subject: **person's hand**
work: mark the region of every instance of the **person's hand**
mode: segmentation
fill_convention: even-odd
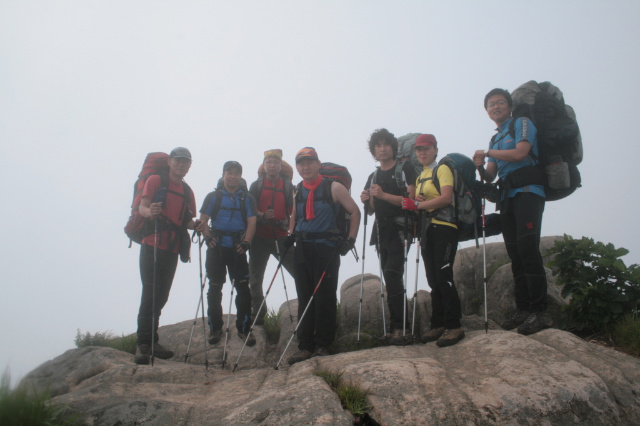
[[[240,254],[243,254],[247,252],[250,248],[251,243],[248,241],[244,240],[236,245],[237,252]]]
[[[275,218],[275,214],[273,208],[268,208],[263,214],[263,219],[266,220],[272,220]]]
[[[339,249],[340,250],[340,254],[341,256],[345,256],[347,254],[354,248],[356,240],[352,237],[349,237],[341,242]]]
[[[418,209],[419,201],[408,198],[403,198],[402,203],[402,209],[407,210],[416,210]]]
[[[372,184],[369,190],[370,196],[381,199],[386,194],[382,189],[380,185],[376,184]]]
[[[207,223],[197,219],[194,223],[194,229],[198,232],[204,233],[206,228],[207,228]]]
[[[369,190],[363,190],[360,196],[361,202],[366,204],[369,199],[370,199],[370,195]]]
[[[473,156],[473,161],[477,168],[485,165],[485,151],[483,150],[476,150]]]
[[[162,202],[158,202],[156,203],[151,203],[150,206],[150,213],[152,217],[155,216],[160,215],[162,212]]]
[[[290,234],[284,239],[283,246],[287,249],[292,248],[290,247],[294,246],[295,240],[295,236],[294,234]]]
[[[205,243],[206,243],[208,247],[213,248],[217,245],[217,239],[213,237],[209,236],[208,235],[205,239]]]
[[[420,202],[425,201],[425,199],[423,195],[417,195],[415,199],[416,201]]]

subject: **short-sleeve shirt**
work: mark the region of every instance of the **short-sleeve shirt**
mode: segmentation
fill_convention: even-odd
[[[255,216],[255,205],[254,198],[246,191],[239,189],[231,194],[224,188],[218,191],[222,196],[219,209],[215,217],[211,219],[211,225],[214,230],[222,231],[225,233],[240,233],[246,230],[246,225],[242,216],[241,203],[245,203],[247,218]],[[212,217],[217,198],[216,191],[207,195],[199,212]],[[234,239],[232,235],[223,235],[221,245],[223,247],[234,247]]]
[[[416,195],[422,195],[426,201],[436,198],[442,194],[437,189],[433,181],[433,170],[429,167],[425,166],[423,171],[418,178],[416,182]],[[445,186],[454,186],[454,178],[450,168],[444,165],[437,168],[437,177],[441,188]],[[431,223],[445,225],[457,228],[455,224],[439,220],[432,218]],[[433,209],[428,211],[432,213]]]
[[[380,185],[383,191],[388,194],[404,196],[406,189],[398,187],[395,177],[396,164],[392,168],[385,170],[378,168],[377,172],[372,173],[368,178],[364,190],[369,189],[372,183]],[[396,217],[404,214],[401,206],[397,206],[374,197],[374,208],[376,217]],[[402,167],[402,180],[406,187],[415,182],[417,177],[417,173],[410,161],[405,161]],[[375,173],[376,182],[372,182]]]
[[[528,141],[531,146],[531,151],[537,158],[539,154],[537,136],[537,130],[531,121],[532,120],[523,117],[515,119],[514,128],[515,135],[511,135],[509,131],[510,124],[513,118],[507,120],[499,126],[498,131],[493,143],[490,143],[489,149],[506,150],[515,149],[518,143],[522,141]],[[524,160],[517,162],[512,162],[490,158],[487,161],[497,163],[498,176],[504,181],[509,174],[520,168],[536,164],[529,154]],[[545,198],[544,186],[539,185],[528,185],[523,187],[510,189],[508,196],[510,198],[521,192],[531,192]]]
[[[165,204],[162,211],[163,218],[178,226],[182,225],[183,222],[189,222],[195,215],[196,205],[193,193],[190,193],[188,209],[184,209],[184,186],[182,182],[178,183],[169,180],[169,184]],[[152,175],[147,180],[143,189],[142,198],[149,199],[153,204],[155,195],[161,184],[161,180],[159,175]],[[160,232],[157,240],[159,249],[169,250],[169,243],[175,239],[175,232],[165,229]],[[156,241],[155,234],[150,234],[143,238],[142,243],[147,245],[154,246]],[[176,255],[179,251],[179,244],[172,249]],[[189,218],[184,218],[185,214]]]

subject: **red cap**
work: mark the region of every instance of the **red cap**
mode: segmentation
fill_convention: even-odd
[[[431,146],[437,148],[437,142],[435,136],[431,134],[420,134],[416,139],[415,147],[422,146],[428,147]]]

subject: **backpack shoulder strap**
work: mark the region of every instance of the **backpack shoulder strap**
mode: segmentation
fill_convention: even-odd
[[[398,160],[395,167],[394,176],[397,187],[404,193],[407,193],[408,185],[404,177],[404,173],[403,169],[406,162],[404,158],[403,160]]]

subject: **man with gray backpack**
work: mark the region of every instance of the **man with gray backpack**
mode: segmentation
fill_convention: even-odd
[[[502,89],[493,89],[485,96],[484,106],[490,118],[497,126],[497,132],[487,150],[476,150],[473,159],[483,181],[492,182],[498,175],[502,184],[499,204],[502,232],[507,252],[512,262],[512,271],[515,284],[516,310],[500,325],[507,330],[517,328],[519,334],[528,335],[552,326],[553,322],[547,310],[547,283],[545,270],[539,249],[542,217],[545,205],[545,189],[543,181],[537,180],[535,176],[524,176],[522,172],[530,170],[534,173],[540,155],[536,127],[528,117],[512,118],[513,101],[509,92]],[[519,179],[511,179],[517,175]]]

